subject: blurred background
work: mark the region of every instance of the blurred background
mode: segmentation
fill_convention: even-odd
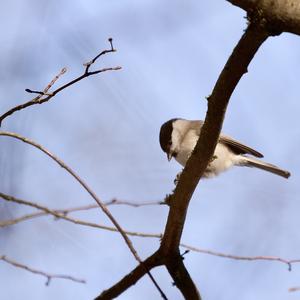
[[[207,108],[205,97],[209,95],[223,66],[246,26],[243,11],[224,1],[93,0],[61,1],[29,0],[1,1],[0,54],[0,115],[14,106],[30,99],[24,88],[42,90],[63,66],[69,70],[57,83],[56,87],[81,74],[84,64],[109,45],[106,38],[113,37],[117,52],[103,57],[93,68],[123,66],[121,71],[103,73],[85,80],[60,93],[50,102],[18,112],[4,121],[1,129],[19,133],[43,145],[71,166],[90,186],[104,202],[113,198],[135,202],[162,200],[174,187],[173,180],[182,167],[174,161],[168,162],[158,143],[160,124],[171,118],[203,119]],[[299,113],[300,37],[288,34],[269,39],[259,51],[233,94],[222,131],[265,154],[265,160],[290,171],[293,176],[288,180],[257,170],[245,168],[235,168],[214,179],[201,181],[190,204],[182,242],[201,248],[239,255],[274,255],[289,259],[300,258],[299,217],[299,168],[300,128],[297,121]],[[0,262],[0,289],[2,299],[91,299],[120,279],[137,264],[119,234],[80,226],[50,217],[44,217],[0,229],[0,253],[32,267],[52,273],[63,273],[86,279],[86,285],[56,279],[47,288],[43,278]],[[185,256],[185,262],[204,299],[214,300],[243,299],[299,299],[300,293],[289,293],[288,288],[300,285],[300,265],[294,265],[291,273],[282,263],[259,261],[253,262],[237,261],[191,252]],[[87,193],[62,169],[38,150],[10,138],[0,136],[0,191],[56,209],[95,203]],[[165,206],[150,206],[139,208],[115,206],[109,208],[124,228],[135,231],[159,233],[163,231],[168,211]],[[118,299],[161,299],[147,276],[121,295]],[[169,299],[183,299],[164,268],[157,268],[152,272]],[[0,200],[0,218],[4,220],[17,217],[34,210]],[[140,256],[144,259],[158,247],[159,240],[147,238],[131,238]],[[100,209],[77,213],[73,217],[111,225]]]

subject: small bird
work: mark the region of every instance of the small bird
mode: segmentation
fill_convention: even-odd
[[[208,178],[213,177],[233,166],[240,166],[253,167],[267,171],[286,178],[290,176],[289,172],[278,167],[253,157],[261,158],[264,156],[257,151],[237,141],[226,135],[220,134],[219,140],[216,147],[212,160],[208,165],[202,177]],[[200,120],[188,120],[177,118],[165,122],[161,127],[159,139],[161,148],[167,155],[169,162],[173,156],[183,167],[185,165],[193,150],[198,140],[204,122]],[[252,155],[252,157],[247,155]]]

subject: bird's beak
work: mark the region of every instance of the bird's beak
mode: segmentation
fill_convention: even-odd
[[[171,157],[173,157],[172,152],[171,152],[167,153],[168,162],[169,161],[173,158]]]

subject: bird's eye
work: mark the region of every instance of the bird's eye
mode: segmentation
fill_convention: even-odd
[[[172,141],[169,141],[168,144],[170,147],[172,145]]]

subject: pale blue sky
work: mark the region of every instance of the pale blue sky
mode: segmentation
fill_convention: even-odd
[[[123,66],[121,71],[102,74],[88,79],[58,95],[50,103],[29,108],[10,117],[3,124],[3,130],[15,131],[33,139],[63,159],[88,183],[103,200],[117,198],[136,202],[160,200],[173,189],[173,180],[180,167],[175,161],[169,164],[159,146],[158,135],[160,124],[173,117],[192,119],[204,118],[206,109],[205,96],[209,95],[223,66],[246,26],[243,11],[224,1],[135,1],[131,0],[99,1],[93,0],[70,1],[12,0],[1,2],[0,55],[0,113],[29,99],[30,95],[24,93],[25,88],[42,89],[62,67],[68,67],[68,73],[60,80],[60,84],[80,74],[84,63],[108,46],[107,38],[112,36],[118,52],[104,57],[97,66]],[[297,121],[299,112],[300,40],[296,35],[284,34],[266,42],[258,53],[232,96],[224,124],[224,131],[265,154],[265,160],[290,171],[293,175],[287,180],[253,169],[235,168],[217,178],[201,182],[191,202],[182,241],[201,248],[242,255],[273,255],[288,258],[300,258],[299,219],[299,139],[300,129]],[[81,227],[61,221],[55,221],[49,217],[26,222],[0,231],[0,253],[37,268],[54,273],[63,273],[85,278],[88,284],[83,285],[61,280],[55,280],[46,288],[42,278],[0,263],[0,290],[5,299],[91,299],[129,272],[137,264],[118,234]],[[299,299],[299,293],[288,293],[288,287],[300,285],[300,266],[295,265],[292,272],[288,272],[286,266],[275,262],[252,262],[232,261],[191,252],[184,261],[205,300]],[[55,208],[94,203],[72,178],[41,153],[21,143],[0,137],[1,191]],[[163,232],[168,209],[161,206],[138,208],[121,207],[110,208],[124,228],[149,232]],[[161,299],[150,281],[146,276],[135,286],[122,295],[119,299]],[[172,280],[164,269],[155,269],[153,273],[169,299],[181,299],[180,293],[172,285]],[[159,246],[157,240],[132,238],[135,247],[144,259]],[[5,219],[18,216],[29,209],[0,203],[0,216]],[[98,210],[75,214],[75,216],[109,225],[107,218]]]

